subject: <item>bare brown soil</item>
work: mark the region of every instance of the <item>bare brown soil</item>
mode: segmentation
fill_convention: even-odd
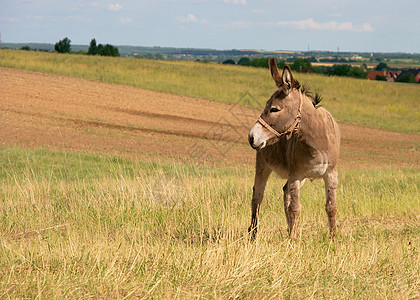
[[[68,77],[6,68],[0,68],[0,147],[16,145],[26,147],[44,147],[48,148],[153,158],[157,157],[162,158],[174,157],[190,161],[205,161],[220,164],[253,163],[255,154],[247,142],[247,133],[261,111],[234,105],[222,104],[204,100],[148,91],[132,87],[103,83]],[[346,167],[378,166],[383,167],[409,167],[418,168],[420,159],[418,149],[420,142],[420,134],[394,132],[339,122],[342,134],[341,166]]]

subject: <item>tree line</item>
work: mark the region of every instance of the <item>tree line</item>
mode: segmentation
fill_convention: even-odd
[[[87,55],[94,55],[107,56],[118,57],[120,56],[118,48],[112,45],[108,44],[105,45],[101,44],[97,45],[96,39],[94,38],[93,38],[90,43],[89,49],[88,50]],[[54,47],[55,51],[59,53],[71,53],[71,41],[69,38],[65,37],[65,38],[57,42]],[[26,50],[28,49],[23,49]]]
[[[298,58],[291,62],[288,63],[291,69],[298,72],[323,74],[331,76],[341,76],[366,79],[369,71],[367,67],[364,63],[360,66],[353,66],[349,64],[336,64],[332,66],[313,66],[310,59],[306,58]],[[251,59],[247,57],[242,57],[236,62],[232,59],[225,60],[222,64],[235,64],[245,66],[249,66],[261,68],[268,68],[268,62],[269,58],[265,57],[259,57]],[[409,72],[405,72],[394,81],[401,82],[416,83],[415,76]],[[379,71],[390,70],[389,66],[384,62],[380,62],[374,70]],[[287,63],[285,60],[277,60],[277,64],[279,68],[283,68]],[[386,80],[386,77],[382,76],[377,76],[376,80]]]
[[[339,64],[329,67],[316,67],[312,65],[310,59],[306,58],[298,58],[289,63],[290,68],[295,71],[299,72],[312,73],[318,73],[330,75],[341,76],[345,76],[359,78],[367,78],[367,72],[365,68],[361,67],[353,66],[346,64]],[[237,63],[238,65],[247,66],[257,67],[262,68],[268,68],[268,62],[269,58],[265,57],[259,57],[251,59],[247,57],[241,57]],[[277,60],[277,64],[279,68],[283,68],[287,64],[285,60]],[[231,59],[223,62],[223,64],[235,64],[235,62]]]

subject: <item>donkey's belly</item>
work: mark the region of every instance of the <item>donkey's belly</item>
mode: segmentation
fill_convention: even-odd
[[[324,151],[319,151],[316,156],[311,159],[306,165],[305,176],[307,178],[316,178],[320,177],[324,175],[328,169],[329,165],[329,158],[326,152]]]

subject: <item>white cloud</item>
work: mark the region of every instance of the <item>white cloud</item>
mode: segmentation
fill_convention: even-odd
[[[247,0],[224,0],[225,3],[229,4],[229,3],[237,5],[247,5]]]
[[[186,16],[177,17],[177,20],[181,23],[199,23],[204,24],[208,23],[208,21],[204,19],[199,19],[194,15],[190,13]]]
[[[374,32],[374,29],[370,24],[366,23],[364,24],[363,24],[355,29],[355,31],[362,32]]]
[[[366,32],[372,32],[374,31],[373,27],[369,24],[364,24],[360,26],[355,27],[351,22],[338,23],[334,21],[324,22],[317,22],[310,18],[309,19],[296,21],[281,21],[274,23],[275,26],[282,27],[288,27],[298,29],[313,29],[318,30],[341,31],[345,31]]]
[[[233,27],[240,28],[251,28],[260,26],[267,27],[273,27],[288,28],[305,30],[309,29],[313,30],[330,31],[342,31],[365,32],[374,32],[374,28],[370,24],[366,23],[359,26],[355,26],[350,22],[338,23],[334,21],[324,22],[317,22],[310,18],[309,19],[294,21],[263,22],[259,23],[250,22],[244,21],[236,21],[229,24]]]
[[[123,7],[118,3],[114,3],[116,4],[109,4],[108,6],[108,10],[113,11],[119,11],[123,9]]]

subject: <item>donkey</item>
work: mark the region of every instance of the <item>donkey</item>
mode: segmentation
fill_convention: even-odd
[[[299,202],[299,192],[306,179],[322,178],[325,182],[326,198],[326,212],[328,216],[330,237],[334,237],[337,233],[336,220],[337,207],[336,202],[336,190],[338,182],[337,166],[339,153],[340,139],[340,134],[338,126],[330,113],[326,109],[317,106],[321,99],[319,95],[313,97],[293,78],[290,66],[285,66],[281,76],[274,58],[270,58],[269,63],[271,74],[278,88],[267,102],[262,113],[250,131],[248,137],[251,147],[256,150],[256,168],[252,199],[251,224],[248,230],[253,240],[256,236],[259,210],[262,201],[267,180],[273,171],[287,180],[283,188],[284,194],[284,208],[288,225],[288,232],[291,239],[296,239],[297,229],[297,221],[301,211],[301,206]]]

